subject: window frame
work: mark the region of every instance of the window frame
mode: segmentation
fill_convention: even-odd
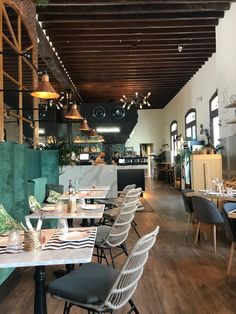
[[[185,138],[188,140],[196,140],[197,138],[197,114],[196,109],[192,108],[188,110],[185,115]],[[194,112],[195,114],[195,120],[192,121],[188,123],[186,123],[186,119],[189,114],[191,113]],[[189,137],[187,137],[187,129],[190,128],[191,128],[191,138]],[[195,125],[195,138],[192,137],[192,129]]]
[[[209,122],[210,128],[210,135],[212,139],[214,147],[217,144],[215,143],[214,142],[214,133],[213,120],[215,117],[219,117],[219,105],[217,109],[213,110],[211,110],[211,105],[213,100],[217,97],[218,97],[218,94],[217,89],[214,94],[211,97],[209,101],[209,116],[210,122],[209,120],[210,124]]]

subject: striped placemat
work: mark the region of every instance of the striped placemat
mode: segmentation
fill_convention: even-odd
[[[8,250],[6,245],[2,245],[1,247],[0,245],[0,254],[13,253],[13,254],[22,252],[23,250],[24,249],[17,250],[13,249],[9,249],[8,247]]]
[[[79,231],[82,232],[89,232],[89,237],[78,241],[61,241],[60,238],[59,240],[60,234],[56,233],[51,238],[44,247],[43,250],[55,250],[70,249],[89,248],[93,248],[94,246],[95,241],[96,237],[96,229],[92,229],[94,230],[84,231]]]
[[[89,230],[85,230],[83,231],[79,230],[79,232],[89,232],[89,237],[78,241],[63,241],[59,240],[60,234],[56,232],[45,245],[42,250],[55,250],[70,249],[89,248],[93,248],[94,246],[95,241],[96,237],[96,229],[93,229]],[[1,246],[0,244],[0,254],[8,254],[19,253],[23,251],[23,249],[19,250],[13,250],[15,249],[10,250],[8,249],[6,244],[2,244]]]

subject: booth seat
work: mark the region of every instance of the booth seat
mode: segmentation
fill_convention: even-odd
[[[50,189],[60,193],[64,193],[63,192],[64,185],[59,185],[47,184],[47,177],[37,177],[39,178],[34,178],[29,180],[28,183],[28,196],[30,195],[34,195],[40,204],[41,204],[47,203],[47,199],[49,194]],[[57,223],[57,219],[50,219],[52,220],[47,219],[47,220],[43,222],[43,228],[52,228],[56,227]]]

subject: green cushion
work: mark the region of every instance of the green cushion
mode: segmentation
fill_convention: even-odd
[[[20,230],[22,229],[21,225],[10,216],[5,209],[1,203],[0,206],[0,235],[7,233],[12,230],[15,229]]]
[[[53,190],[51,190],[50,189],[49,194],[46,201],[49,203],[54,204],[56,204],[58,200],[61,195],[61,193],[59,193]]]
[[[41,205],[40,204],[37,200],[35,196],[31,195],[30,195],[28,199],[29,203],[30,211],[33,212],[34,212],[41,209]]]
[[[62,298],[85,304],[99,304],[103,303],[112,287],[119,273],[119,271],[101,264],[95,263],[90,263],[82,265],[78,270],[73,271],[66,275],[49,283],[47,287],[47,291],[54,295],[62,297]]]
[[[40,178],[31,179],[30,181],[34,182],[34,193],[33,193],[36,198],[37,199],[39,203],[43,203],[45,199],[46,191],[47,178],[45,177],[38,177]]]

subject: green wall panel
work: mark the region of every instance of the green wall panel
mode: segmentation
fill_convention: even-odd
[[[41,155],[39,150],[27,149],[27,176],[28,180],[30,179],[37,178],[41,176],[41,165],[40,167],[41,161]]]
[[[26,161],[27,163],[26,154],[26,148],[24,145],[16,144],[12,147],[14,148],[14,155],[13,153],[14,159],[14,217],[19,221],[24,221],[24,217],[28,212],[28,204],[27,181],[27,166]]]
[[[47,177],[48,181],[47,183],[50,184],[59,184],[59,175],[58,156],[58,151],[54,150],[42,150],[41,153],[41,176],[43,177]]]
[[[14,195],[13,174],[14,176],[13,167],[13,146],[14,144],[10,142],[6,142],[4,143],[0,143],[0,203],[2,203],[8,212],[12,215],[14,215]]]

